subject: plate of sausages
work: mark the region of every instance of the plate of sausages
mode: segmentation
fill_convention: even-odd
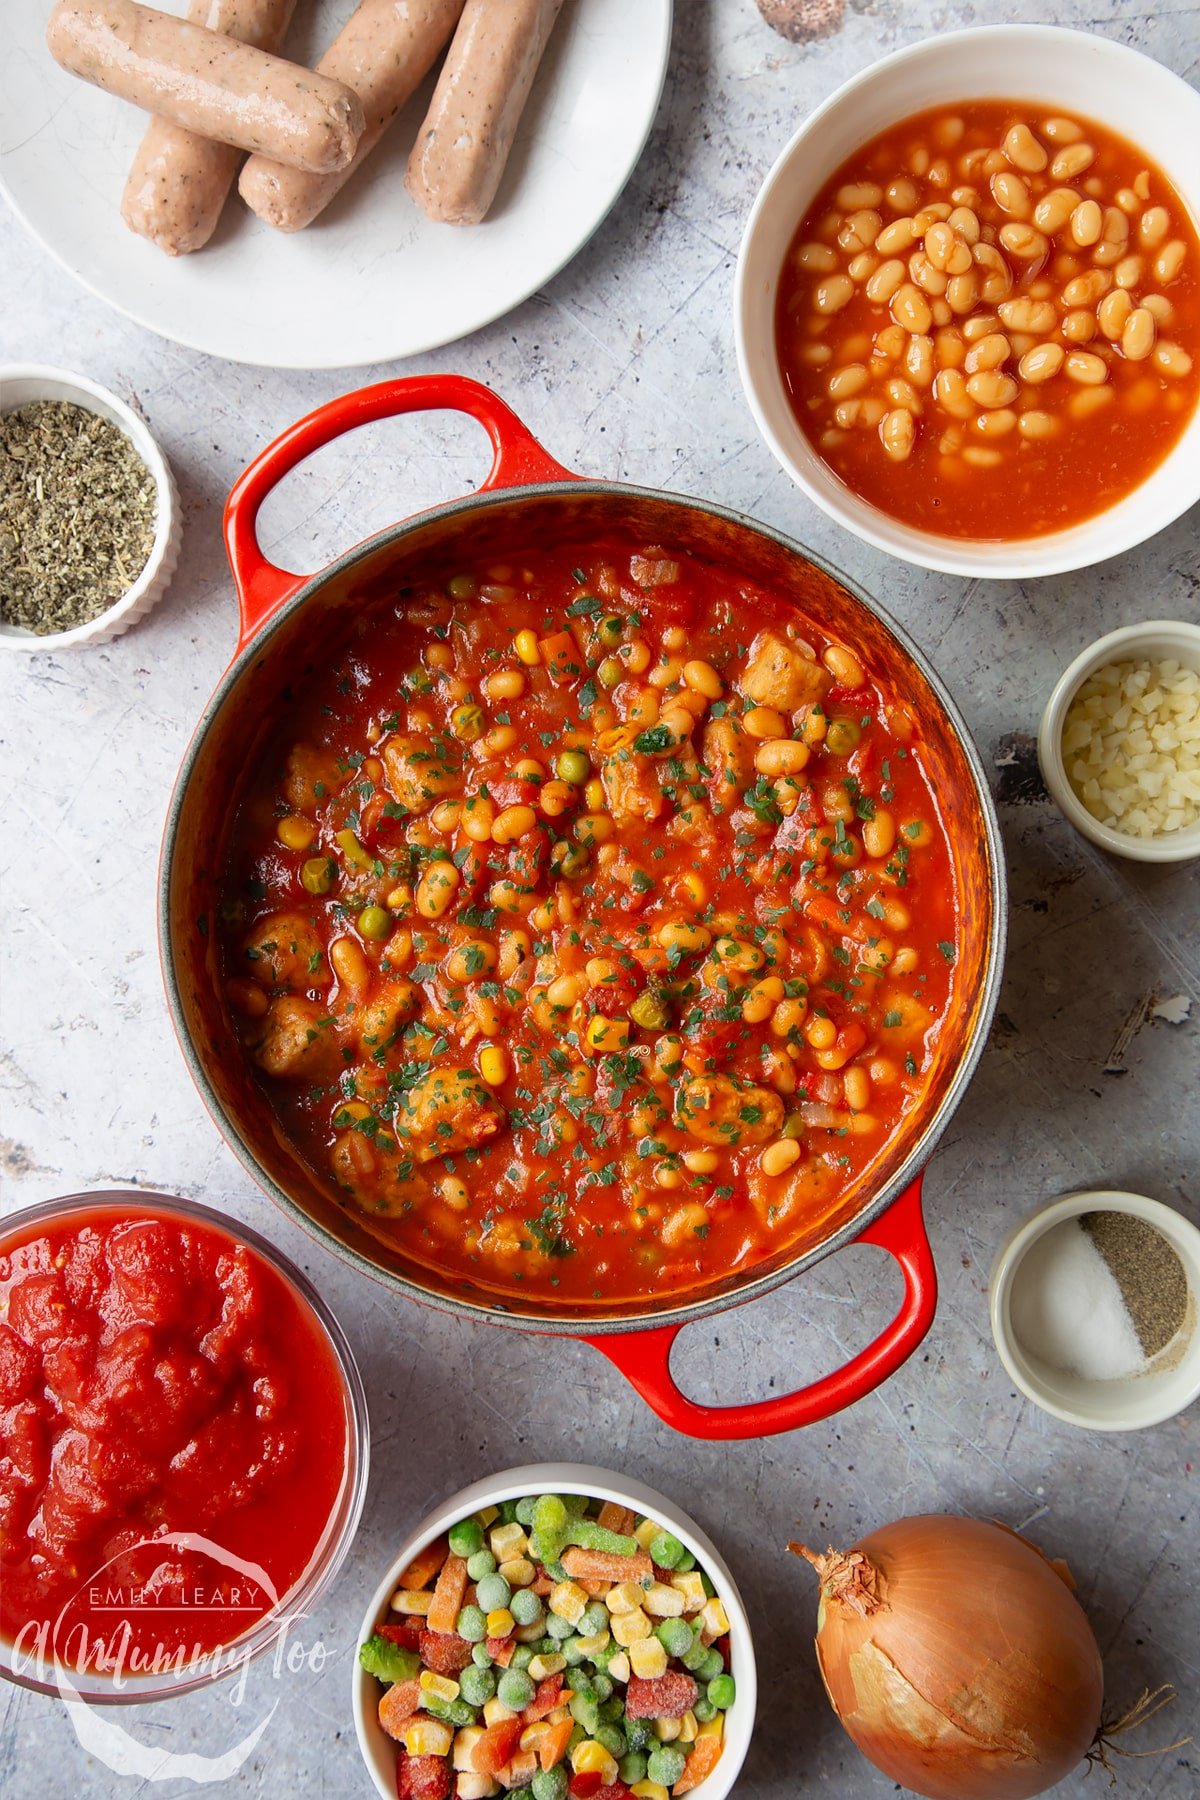
[[[667,69],[672,0],[163,0],[156,8],[128,0],[58,0],[52,11],[22,5],[8,21],[9,50],[0,69],[0,184],[20,217],[55,256],[101,298],[164,337],[229,360],[288,368],[348,367],[412,356],[458,339],[499,317],[547,282],[588,240],[625,186],[652,127]]]

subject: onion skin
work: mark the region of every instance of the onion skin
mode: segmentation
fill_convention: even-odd
[[[1002,1526],[957,1517],[923,1516],[900,1521],[871,1534],[845,1554],[814,1555],[799,1545],[788,1546],[813,1563],[822,1579],[816,1648],[822,1675],[833,1708],[856,1746],[883,1772],[928,1800],[1032,1800],[1066,1776],[1088,1753],[1099,1731],[1104,1676],[1095,1638],[1064,1571],[1026,1541]]]

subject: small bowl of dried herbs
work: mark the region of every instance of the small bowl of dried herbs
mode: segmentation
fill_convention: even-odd
[[[1139,1194],[1104,1189],[1067,1195],[1040,1209],[1017,1227],[1000,1250],[991,1279],[990,1307],[993,1336],[1006,1370],[1024,1394],[1057,1419],[1095,1431],[1124,1431],[1163,1423],[1200,1397],[1200,1229],[1173,1208]]]
[[[0,651],[61,650],[115,638],[144,616],[165,592],[178,561],[181,530],[178,496],[168,464],[145,424],[126,404],[96,382],[64,370],[35,365],[0,366]]]

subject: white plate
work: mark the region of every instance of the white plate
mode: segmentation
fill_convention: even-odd
[[[45,7],[23,3],[6,9],[6,51],[0,59],[0,185],[24,222],[75,276],[109,303],[156,332],[193,348],[236,361],[290,368],[355,366],[413,355],[452,341],[498,318],[548,281],[586,242],[621,193],[651,129],[667,68],[672,0],[567,0],[534,87],[495,207],[483,225],[464,228],[429,223],[402,186],[405,161],[427,104],[436,70],[391,128],[375,154],[311,228],[288,237],[250,215],[234,194],[208,247],[192,256],[171,258],[125,228],[118,209],[128,169],[147,116],[59,69],[44,46]],[[355,0],[319,0],[298,9],[286,53],[307,63],[315,59],[349,14]],[[165,0],[162,10],[184,13],[186,0]]]

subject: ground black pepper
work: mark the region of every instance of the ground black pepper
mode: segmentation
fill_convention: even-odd
[[[144,567],[153,545],[157,504],[156,482],[122,431],[107,419],[66,401],[37,401],[0,416],[0,619],[42,635],[67,630],[97,618],[133,586]]]
[[[1145,1220],[1119,1211],[1099,1211],[1085,1214],[1080,1223],[1091,1236],[1117,1283],[1146,1358],[1156,1356],[1184,1325],[1188,1304],[1188,1279],[1179,1257],[1163,1235]]]

